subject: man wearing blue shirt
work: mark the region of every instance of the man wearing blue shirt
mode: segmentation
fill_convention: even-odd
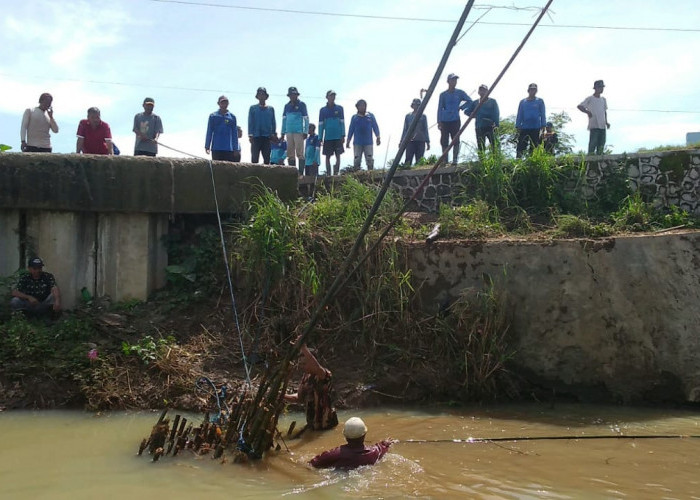
[[[440,142],[444,153],[450,143],[456,136],[461,126],[459,111],[460,109],[465,110],[471,105],[472,99],[462,90],[456,88],[457,80],[459,78],[456,74],[452,73],[447,77],[448,89],[440,94],[439,98],[437,119],[438,123],[438,127],[441,132],[441,137]],[[460,144],[458,140],[453,147],[453,164],[457,164],[458,160]]]
[[[249,140],[251,144],[251,159],[252,163],[258,163],[260,154],[262,153],[264,164],[270,164],[270,153],[271,149],[270,142],[271,137],[276,134],[276,126],[274,108],[266,105],[266,101],[269,97],[269,95],[264,87],[258,87],[256,94],[256,99],[258,99],[259,103],[250,107],[248,117]]]
[[[360,169],[362,156],[364,154],[366,166],[368,170],[373,170],[374,163],[372,134],[376,135],[376,144],[378,147],[381,143],[379,129],[374,114],[366,112],[367,104],[364,99],[360,99],[356,104],[357,114],[352,117],[349,126],[346,147],[349,148],[351,139],[354,137],[354,165],[355,169]]]
[[[495,129],[500,125],[500,116],[498,104],[495,99],[487,97],[488,91],[488,86],[484,84],[479,86],[478,93],[480,97],[479,101],[474,101],[465,112],[468,116],[481,103],[475,118],[475,129],[477,145],[479,151],[484,151],[486,139],[488,139],[491,150],[495,152],[495,142],[494,135]]]
[[[307,138],[309,119],[306,105],[298,99],[300,94],[296,87],[289,87],[287,96],[291,99],[284,107],[282,124],[281,137],[282,142],[287,137],[287,150],[288,162],[290,166],[295,166],[298,159],[299,165],[302,169],[305,161],[304,156],[304,140]]]
[[[528,87],[528,97],[520,101],[516,119],[516,127],[518,134],[518,141],[516,149],[516,157],[520,158],[525,150],[529,148],[530,152],[540,144],[540,134],[544,131],[546,124],[546,114],[544,101],[536,96],[538,89],[537,84],[531,83]]]
[[[240,161],[240,156],[238,140],[239,133],[236,118],[233,114],[228,111],[229,99],[223,95],[218,100],[219,110],[210,114],[207,129],[205,141],[205,150],[208,155],[211,151],[212,160],[230,161],[231,162]],[[238,152],[238,158],[235,157]]]
[[[326,92],[327,105],[322,108],[319,113],[319,138],[322,144],[322,149],[326,159],[326,175],[330,175],[330,157],[335,154],[336,162],[333,168],[333,174],[338,176],[340,165],[340,155],[344,152],[343,145],[345,137],[345,133],[344,112],[342,107],[335,104],[336,93],[332,89]]]
[[[305,170],[304,174],[308,176],[318,176],[318,169],[320,162],[320,141],[318,136],[315,132],[316,128],[314,124],[309,124],[309,133],[306,141],[305,156]],[[300,176],[302,173],[300,168],[300,170]]]

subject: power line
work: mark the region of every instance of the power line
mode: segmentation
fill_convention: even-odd
[[[447,23],[454,23],[454,19],[442,19],[417,17],[385,16],[365,14],[355,14],[336,12],[287,9],[263,7],[257,7],[221,4],[208,2],[199,2],[184,0],[149,0],[153,2],[187,5],[205,7],[283,13],[367,19],[418,22]],[[587,25],[569,24],[556,24],[546,25],[542,24],[540,28],[588,29],[663,32],[683,32],[696,33],[700,32],[699,28],[651,27],[625,26]],[[495,22],[479,21],[474,24],[502,26],[530,26],[530,23],[506,22]],[[492,6],[482,6],[483,9],[491,9],[498,8],[514,10],[530,10],[532,7],[522,7]]]

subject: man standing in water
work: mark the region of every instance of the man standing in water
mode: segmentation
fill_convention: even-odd
[[[343,469],[352,469],[366,465],[373,465],[385,455],[394,441],[387,439],[370,446],[364,445],[364,440],[367,432],[367,428],[363,420],[358,417],[351,417],[345,422],[343,433],[346,440],[346,444],[340,446],[322,453],[314,457],[309,463],[316,468],[329,468],[333,467]]]
[[[325,430],[330,429],[338,425],[337,414],[331,403],[332,382],[332,372],[322,366],[304,343],[300,350],[299,366],[304,373],[300,382],[297,393],[285,395],[285,401],[292,403],[299,403],[305,406],[306,416],[306,426],[294,437],[297,437],[307,429],[318,430]]]

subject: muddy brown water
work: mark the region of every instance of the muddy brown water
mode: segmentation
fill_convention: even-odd
[[[438,412],[386,409],[340,413],[341,421],[355,414],[363,417],[369,428],[368,441],[391,437],[400,440],[378,465],[349,472],[313,470],[305,463],[317,453],[342,442],[340,430],[314,434],[288,444],[290,449],[252,465],[239,465],[186,454],[152,463],[147,456],[136,457],[139,441],[149,433],[159,414],[150,412],[93,414],[63,411],[0,413],[2,440],[0,448],[0,497],[4,499],[183,499],[278,498],[284,496],[306,498],[574,498],[700,498],[700,439],[643,439],[508,441],[480,443],[455,443],[448,440],[478,437],[576,436],[633,434],[652,435],[700,435],[700,413],[686,411],[570,405],[554,406],[517,405]],[[283,417],[280,428],[303,416],[291,414]],[[408,440],[447,440],[443,442],[414,443]]]

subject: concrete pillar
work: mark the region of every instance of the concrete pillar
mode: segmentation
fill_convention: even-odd
[[[95,290],[95,256],[94,249],[96,226],[96,214],[84,212],[62,212],[32,211],[27,213],[27,250],[27,258],[36,255],[42,258],[45,264],[45,270],[53,274],[62,293],[62,304],[64,309],[71,309],[80,303],[81,288],[86,287],[94,296]]]
[[[165,267],[167,263],[167,256],[161,237],[167,233],[167,215],[124,213],[103,213],[98,215],[97,250],[97,295],[110,295],[113,301],[118,302],[130,299],[146,300],[151,292],[165,284]]]
[[[0,209],[0,278],[12,275],[20,268],[24,267],[27,264],[20,262],[20,236],[19,231],[20,215],[20,211],[15,209]]]

